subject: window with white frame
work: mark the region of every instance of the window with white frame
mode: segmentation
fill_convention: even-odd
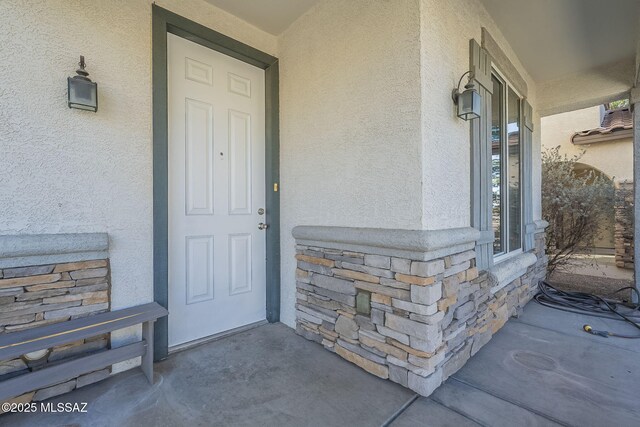
[[[492,74],[493,92],[492,96],[491,153],[492,224],[494,233],[493,254],[497,258],[522,249],[522,177],[521,108],[522,98],[496,70]]]

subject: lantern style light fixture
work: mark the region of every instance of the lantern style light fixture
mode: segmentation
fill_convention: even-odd
[[[452,95],[453,100],[457,107],[457,116],[465,120],[466,121],[475,119],[481,117],[481,104],[482,98],[478,91],[475,88],[474,80],[469,71],[463,74],[458,83],[458,87],[453,90]],[[465,90],[462,92],[459,91],[461,83],[465,75],[469,75],[468,82],[465,86]]]
[[[85,61],[84,56],[80,56],[79,68],[76,71],[77,75],[72,77],[68,77],[68,104],[69,108],[73,108],[97,112],[98,107],[97,84],[88,77],[89,73],[85,69]]]

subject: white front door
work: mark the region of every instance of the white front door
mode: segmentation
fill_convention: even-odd
[[[174,346],[266,319],[266,232],[257,228],[259,223],[264,222],[265,194],[265,99],[263,70],[169,33],[168,38],[169,174],[169,347]]]

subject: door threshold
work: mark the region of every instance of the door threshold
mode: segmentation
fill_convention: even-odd
[[[168,351],[169,355],[215,341],[236,334],[268,324],[268,320],[263,320],[252,323],[225,331],[216,334],[173,346],[169,347]]]

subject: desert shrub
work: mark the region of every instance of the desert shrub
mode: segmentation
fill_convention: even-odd
[[[595,174],[593,170],[576,174],[575,165],[583,155],[570,156],[559,154],[560,146],[542,151],[542,216],[548,222],[546,248],[549,259],[548,268],[549,275],[559,266],[566,265],[570,258],[583,247],[592,245],[595,239],[600,237],[602,222],[611,216],[614,208],[614,187],[612,181],[601,175]]]

